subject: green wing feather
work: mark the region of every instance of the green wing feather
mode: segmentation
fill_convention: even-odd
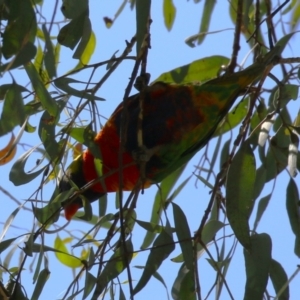
[[[169,84],[158,82],[147,88],[143,96],[143,117],[142,128],[143,144],[149,159],[146,165],[146,177],[153,182],[159,182],[168,175],[186,162],[208,142],[220,122],[228,112],[236,99],[250,84],[254,82],[261,76],[265,69],[271,58],[267,57],[263,62],[256,63],[242,71],[232,74],[213,79],[202,84],[181,85]],[[125,150],[131,153],[139,152],[137,137],[138,117],[140,111],[139,104],[139,93],[129,99],[128,104],[129,115],[128,116],[126,141]],[[117,127],[120,128],[121,113],[123,110],[123,104],[121,104],[112,116],[112,120]]]

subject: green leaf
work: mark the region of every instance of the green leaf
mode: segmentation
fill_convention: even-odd
[[[82,14],[87,12],[89,8],[89,4],[88,0],[63,0],[62,3],[61,10],[64,16],[69,19],[73,19],[78,17]]]
[[[273,179],[281,172],[286,168],[288,159],[288,153],[287,149],[282,149],[276,146],[277,145],[273,146],[273,141],[269,147],[267,154],[266,159],[264,163],[264,167],[266,170],[266,178],[265,182],[268,182]],[[275,139],[272,138],[272,141],[274,140],[274,144],[275,143]]]
[[[49,279],[50,273],[49,269],[45,268],[39,274],[37,282],[35,285],[35,288],[33,294],[31,298],[31,300],[38,300],[42,292],[46,282]]]
[[[295,247],[294,251],[297,256],[300,257],[300,212],[299,208],[300,206],[299,199],[299,194],[297,186],[294,180],[291,178],[287,187],[286,196],[286,206],[291,228],[296,237],[295,242]]]
[[[298,0],[293,0],[289,2],[290,3],[286,5],[284,10],[282,11],[281,12],[282,15],[285,15],[291,11],[295,6],[297,4]]]
[[[260,234],[251,236],[251,251],[244,249],[244,253],[246,272],[246,284],[245,289],[244,300],[262,299],[267,285],[269,272],[271,264],[271,260],[272,242],[270,236],[264,233]]]
[[[82,267],[82,260],[70,254],[63,240],[57,235],[54,242],[54,248],[59,251],[55,252],[55,255],[60,262],[64,265],[71,268],[75,268]]]
[[[239,103],[225,116],[224,120],[220,123],[219,124],[216,130],[213,135],[213,137],[215,137],[225,133],[233,129],[242,122],[246,114],[248,109],[247,106],[247,100],[249,99],[244,99],[243,102]]]
[[[157,272],[156,271],[153,275],[154,278],[156,279],[160,282],[161,282],[164,287],[165,287],[167,294],[168,296],[168,289],[166,284],[164,280],[161,275]]]
[[[9,176],[10,181],[14,183],[13,184],[17,186],[25,184],[31,181],[41,174],[47,167],[48,166],[45,166],[37,171],[35,172],[30,172],[26,173],[25,170],[25,165],[29,157],[36,149],[37,148],[33,148],[22,154],[20,158],[16,160],[16,161],[13,165],[10,171]]]
[[[11,277],[6,285],[5,284],[6,291],[10,292],[14,291],[13,297],[8,297],[11,298],[19,300],[30,300],[24,295],[23,290],[24,290],[22,285],[18,282],[12,279],[12,275]]]
[[[33,3],[37,5],[41,5],[43,2],[43,0],[32,0]]]
[[[18,87],[20,86],[13,82],[8,89],[5,95],[5,98],[1,115],[0,124],[0,137],[8,133],[14,129],[18,125],[22,126],[26,119],[26,115],[25,113],[23,99],[21,93],[23,90]]]
[[[206,0],[204,4],[204,8],[202,13],[201,22],[198,40],[198,45],[199,45],[203,42],[206,35],[201,33],[207,33],[209,29],[209,25],[211,20],[212,13],[216,3],[216,0]]]
[[[34,114],[40,113],[40,112],[44,111],[44,107],[43,109],[41,102],[36,102],[35,100],[31,100],[33,101],[28,102],[24,107],[26,115],[29,116],[30,116]]]
[[[227,267],[228,267],[229,263],[230,263],[230,259],[220,260],[222,261],[216,261],[212,259],[208,258],[206,258],[207,261],[214,270],[215,271],[221,270],[224,266]]]
[[[132,239],[130,239],[126,241],[126,253],[127,257],[125,257],[125,253],[121,243],[121,247],[118,248],[108,261],[105,266],[99,277],[97,279],[97,283],[96,288],[94,294],[92,298],[97,299],[107,286],[109,282],[113,280],[115,278],[120,274],[121,274],[126,267],[131,261],[133,253],[133,246],[131,240]]]
[[[276,44],[272,50],[269,52],[272,52],[274,57],[274,54],[277,54],[275,55],[280,56],[284,50],[292,36],[296,33],[294,32],[292,32],[292,33],[284,35]]]
[[[13,82],[13,84],[4,84],[0,86],[0,100],[4,100],[6,93],[13,87],[19,91],[22,92],[29,92],[29,90],[22,86],[17,84],[18,83]]]
[[[231,139],[230,139],[225,142],[221,151],[220,160],[220,171],[223,167],[224,163],[228,161],[230,150]]]
[[[54,82],[55,86],[60,89],[67,93],[69,95],[75,96],[79,98],[82,98],[87,99],[92,101],[97,100],[106,100],[102,98],[89,93],[84,90],[82,91],[77,90],[69,86],[69,84],[74,83],[78,84],[81,83],[83,83],[72,78],[62,77],[57,79]]]
[[[176,15],[176,8],[174,5],[173,0],[164,0],[163,5],[163,9],[164,21],[166,28],[170,31],[172,28]]]
[[[25,63],[24,67],[30,79],[36,94],[45,110],[47,110],[49,113],[53,118],[58,120],[59,116],[58,112],[59,112],[58,106],[55,100],[53,99],[52,98],[47,90],[44,85],[34,65],[31,62],[26,64]]]
[[[263,164],[257,169],[256,174],[256,178],[254,188],[254,194],[253,199],[256,200],[257,198],[261,193],[261,192],[263,189],[266,182],[266,176],[267,172]]]
[[[282,300],[286,300],[290,299],[289,288],[287,275],[285,271],[280,263],[273,259],[272,258],[271,262],[269,274],[271,280],[276,293],[278,298],[275,299]],[[282,290],[280,289],[286,284],[288,285],[286,287],[282,292],[278,297],[278,293]]]
[[[151,4],[151,0],[136,0],[136,50],[137,56],[139,55],[141,48],[145,38],[145,34],[147,34],[147,29],[150,16]]]
[[[45,24],[43,24],[42,27],[45,39],[45,45],[46,49],[44,57],[44,61],[45,67],[47,71],[49,77],[52,78],[57,76],[56,73],[56,68],[55,59],[54,48],[50,38],[50,36]]]
[[[92,27],[91,22],[88,16],[86,16],[84,20],[83,27],[82,37],[77,48],[73,55],[73,58],[76,59],[81,59],[81,58],[85,51],[88,46],[90,39],[91,41],[92,31]]]
[[[13,238],[5,240],[0,242],[0,254],[4,251],[17,239],[19,238],[17,237],[15,238]]]
[[[205,186],[212,190],[214,186],[208,181],[204,178],[196,174],[194,175],[203,183],[204,183]]]
[[[97,278],[93,275],[90,272],[86,271],[86,276],[85,280],[84,289],[83,299],[86,299],[93,289],[97,281]]]
[[[4,224],[0,235],[0,241],[2,241],[11,225],[13,222],[15,218],[18,213],[23,207],[25,203],[25,201],[23,204],[19,206],[9,215]]]
[[[161,233],[162,229],[163,231],[163,226],[157,225],[159,224],[154,224],[150,222],[140,221],[141,220],[136,220],[136,223],[142,227],[144,229],[150,232],[157,233]]]
[[[7,63],[0,66],[0,72],[3,72],[17,68],[27,63],[34,58],[37,52],[37,50],[34,44],[30,42],[27,42],[21,49],[13,59]]]
[[[41,245],[40,250],[40,251],[37,256],[38,256],[37,262],[36,264],[35,271],[33,275],[33,284],[36,284],[37,280],[38,280],[42,264],[42,263],[44,259],[45,268],[48,264],[47,259],[44,253],[43,247]],[[30,236],[30,238],[26,243],[25,241],[26,254],[29,247],[29,250],[32,257],[32,248],[34,247],[33,238],[34,238],[32,233]],[[30,245],[27,244],[29,243]]]
[[[76,140],[79,143],[83,144],[89,148],[92,148],[93,144],[95,144],[94,141],[96,134],[92,129],[92,127],[90,123],[89,125],[88,125],[84,127],[79,127],[69,128],[68,126],[62,130],[64,131],[62,132],[67,132],[69,136]]]
[[[120,284],[119,291],[119,300],[126,300],[125,294],[124,293],[122,289],[122,287]]]
[[[272,194],[270,194],[266,196],[262,198],[261,198],[258,204],[256,216],[254,223],[253,231],[255,232],[264,212],[265,212],[266,209],[268,205],[271,198]]]
[[[33,213],[38,222],[42,224],[46,224],[49,225],[57,221],[59,217],[59,213],[61,209],[61,205],[60,198],[64,199],[66,197],[63,195],[67,194],[69,195],[74,192],[71,190],[66,192],[59,195],[58,196],[55,200],[45,206],[41,208],[37,207],[33,207]]]
[[[104,216],[96,219],[97,222],[91,224],[95,225],[96,226],[91,228],[88,232],[83,235],[80,240],[73,245],[73,248],[79,247],[85,244],[86,243],[95,242],[96,240],[90,238],[91,234],[95,227],[101,228],[103,228],[110,229],[112,225],[110,221],[114,220],[115,218],[116,217],[112,214],[108,214]],[[91,253],[90,255],[92,255]]]
[[[175,83],[179,84],[190,83],[197,81],[201,83],[213,78],[217,77],[218,72],[219,72],[222,65],[228,65],[229,59],[223,56],[212,56],[201,59],[197,60],[191,63],[174,69],[168,72],[161,74],[154,82],[162,81],[168,83]]]
[[[40,120],[38,131],[39,136],[44,146],[46,151],[49,156],[51,161],[54,162],[57,160],[62,153],[62,147],[64,147],[65,141],[61,139],[58,143],[55,138],[56,136],[56,126],[58,122],[59,117],[59,113],[62,111],[65,106],[67,102],[66,98],[65,101],[61,100],[55,104],[58,106],[57,118],[53,119],[49,112],[46,110],[43,114]]]
[[[273,103],[276,107],[278,104],[278,109],[283,108],[286,106],[291,99],[296,100],[297,100],[299,91],[299,89],[298,85],[288,84],[284,84],[286,85],[279,87],[281,88],[277,88],[276,92],[274,94],[274,98]]]
[[[194,273],[190,271],[186,268],[185,264],[182,264],[182,265],[179,270],[175,281],[172,287],[171,293],[174,300],[195,300],[197,299],[195,291],[195,284]]]
[[[176,232],[179,242],[183,256],[185,264],[188,270],[190,270],[193,275],[194,271],[194,257],[193,244],[191,235],[187,220],[185,215],[179,206],[174,203],[172,203],[173,208],[174,220]]]
[[[226,225],[222,222],[218,220],[209,220],[205,225],[202,232],[201,237],[202,242],[206,245],[213,240],[213,239],[219,230],[225,226]],[[202,245],[198,244],[197,247],[197,251],[198,253],[203,250],[203,249]]]
[[[73,50],[80,40],[82,38],[83,28],[82,24],[84,24],[86,16],[86,14],[83,14],[78,17],[74,19],[69,23],[62,28],[61,28],[57,37],[57,40],[60,44]]]
[[[191,175],[185,179],[182,183],[180,183],[178,187],[174,189],[174,190],[171,195],[169,195],[167,199],[169,201],[167,202],[172,202],[180,193],[186,185],[188,182],[192,177],[192,175]]]
[[[241,13],[242,20],[241,29],[242,34],[244,35],[247,40],[249,39],[250,48],[252,48],[256,42],[258,42],[262,44],[265,44],[261,30],[258,28],[256,32],[256,41],[252,41],[254,40],[249,38],[251,34],[255,29],[254,25],[256,25],[252,17],[251,23],[249,19],[250,13],[249,9],[252,2],[247,0],[243,2],[243,9]],[[234,25],[236,25],[237,17],[237,13],[238,9],[237,8],[238,0],[232,0],[230,4],[230,16],[232,21]],[[259,18],[262,18],[265,13],[265,6],[261,5],[260,4]],[[263,51],[265,52],[264,48]],[[254,15],[254,13],[251,14]]]
[[[255,160],[251,147],[247,141],[245,141],[237,152],[232,161],[232,163],[228,170],[226,186],[226,209],[229,222],[236,236],[236,237],[243,246],[248,249],[250,248],[250,237],[248,220],[253,207],[253,193],[256,173]]]
[[[277,142],[276,145],[281,146],[281,139],[283,136],[287,136],[289,138],[284,138],[288,141],[285,141],[285,145],[289,146],[288,145],[290,141],[290,134],[288,130],[285,130],[285,128],[281,128],[286,126],[286,124],[291,124],[292,122],[290,114],[286,106],[280,112],[280,117],[278,116],[275,121],[273,127],[273,129],[276,133],[275,137],[272,137],[272,139],[276,138],[275,141]],[[278,132],[276,131],[281,131],[279,135],[278,136]],[[283,121],[284,119],[284,125],[283,123],[282,119]]]
[[[223,240],[219,257],[218,262],[214,261],[215,262],[211,265],[216,269],[216,264],[217,264],[219,268],[217,272],[221,271],[223,278],[226,278],[227,273],[229,269],[230,264],[234,255],[236,247],[236,243],[234,242],[230,248],[229,251],[226,249],[227,245],[226,240]],[[225,283],[222,279],[217,283],[216,287],[217,291],[216,295],[216,299],[219,299],[221,294],[222,294],[222,290]],[[225,250],[227,250],[227,254],[225,257]]]
[[[210,163],[206,178],[207,183],[208,182],[210,178],[210,176],[214,174],[214,170],[215,164],[219,156],[222,139],[222,136],[220,135],[217,140],[216,144],[215,144],[214,148],[210,161]]]
[[[134,289],[132,294],[136,294],[144,288],[150,279],[153,275],[158,269],[164,260],[168,258],[168,256],[172,253],[175,248],[173,237],[164,229],[158,236],[154,242],[146,263],[145,268],[141,277]]]
[[[211,220],[207,222],[204,227],[201,235],[201,239],[204,245],[206,245],[213,240],[213,239],[219,230],[225,226],[225,224],[217,220]],[[183,255],[181,254],[176,257],[171,259],[174,262],[183,262]],[[199,258],[200,253],[203,252],[203,248],[201,244],[199,242],[197,245],[197,253]]]
[[[290,22],[291,26],[291,30],[294,31],[298,25],[300,21],[300,5],[298,2],[298,4],[294,9],[291,16],[291,20]]]
[[[87,65],[89,62],[93,54],[96,47],[96,37],[94,33],[95,32],[91,32],[89,40],[84,50],[79,58],[80,61],[79,62],[74,69],[75,70],[79,69]]]
[[[34,11],[30,0],[11,0],[6,2],[8,15],[8,23],[3,34],[3,45],[1,49],[3,56],[7,59],[20,52],[26,43],[27,40],[31,44],[35,43],[34,42],[37,29],[36,16]]]
[[[40,120],[38,132],[41,140],[44,146],[46,151],[49,156],[51,161],[55,161],[59,158],[60,150],[59,143],[55,140],[55,136],[56,122],[53,122],[51,117],[47,110],[45,111],[42,116]]]
[[[165,203],[171,191],[184,170],[186,165],[184,165],[168,176],[160,183],[160,187],[157,192],[155,198],[155,200],[153,204],[151,217],[150,222],[151,223],[155,225],[159,223],[160,221],[161,214],[165,206]],[[149,247],[153,241],[156,235],[157,234],[148,231],[141,246],[141,250]]]

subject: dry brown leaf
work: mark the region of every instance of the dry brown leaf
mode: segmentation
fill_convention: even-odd
[[[14,145],[15,139],[15,137],[13,133],[12,134],[11,138],[9,142],[4,148],[0,150],[0,166],[4,165],[10,162],[14,157],[16,153],[17,148],[15,144]]]

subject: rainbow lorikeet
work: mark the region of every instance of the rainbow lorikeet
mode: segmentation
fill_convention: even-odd
[[[127,100],[127,110],[125,140],[125,146],[122,153],[123,175],[122,189],[128,191],[133,189],[140,178],[140,166],[136,158],[139,152],[138,133],[140,127],[142,134],[142,142],[147,159],[145,163],[143,187],[146,188],[155,183],[159,183],[168,175],[190,160],[201,148],[207,144],[220,122],[228,112],[236,99],[249,85],[260,77],[266,67],[266,63],[256,63],[242,71],[216,78],[199,85],[195,84],[180,85],[157,82],[145,88],[143,92],[143,115],[141,127],[139,122],[140,104],[140,93],[132,96]],[[103,178],[82,194],[91,202],[108,192],[115,192],[119,190],[119,169],[120,137],[122,113],[125,105],[121,102],[102,129],[95,138],[94,143],[100,148]],[[60,191],[68,190],[71,186],[69,181],[72,180],[79,188],[98,177],[94,162],[94,157],[91,151],[87,149],[73,161],[66,171],[59,185]],[[79,197],[71,203],[64,203],[65,216],[69,220],[82,205],[82,201]]]

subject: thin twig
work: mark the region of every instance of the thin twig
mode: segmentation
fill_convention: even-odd
[[[270,14],[271,15],[267,17],[260,22],[258,26],[256,26],[255,30],[248,39],[247,41],[248,43],[250,39],[255,35],[256,35],[257,32],[259,28],[263,23],[263,22],[267,21],[268,18],[273,18],[287,3],[291,0],[287,0],[283,3],[276,9]]]
[[[240,50],[240,38],[242,25],[243,19],[242,20],[243,14],[243,4],[244,0],[238,0],[237,9],[236,23],[235,30],[233,46],[233,51],[231,57],[231,59],[227,68],[226,73],[231,74],[233,73],[236,66],[237,62],[238,51]]]
[[[114,71],[127,55],[132,51],[132,47],[133,47],[136,41],[136,37],[134,36],[129,43],[128,41],[127,44],[127,45],[119,60],[118,60],[113,64],[109,70],[103,77],[94,87],[92,90],[92,94],[95,94],[102,85],[107,79]]]

